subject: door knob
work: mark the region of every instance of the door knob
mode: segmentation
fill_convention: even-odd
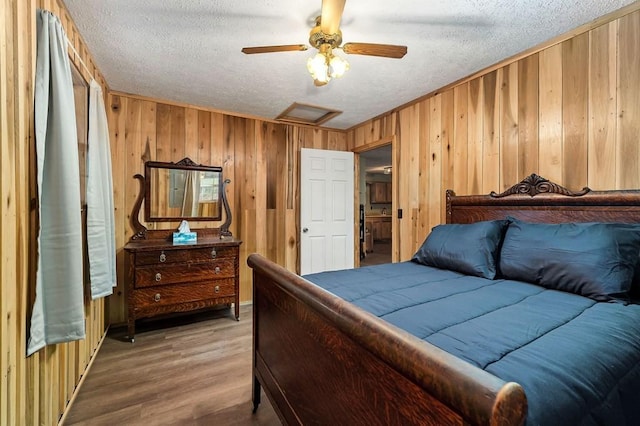
[[[307,229],[306,227],[302,229],[303,234],[304,233],[307,233],[308,231],[308,227]]]

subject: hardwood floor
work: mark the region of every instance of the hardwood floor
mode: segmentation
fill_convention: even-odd
[[[108,335],[65,421],[64,425],[154,425],[281,425],[280,421],[264,394],[256,415],[252,414],[251,392],[252,386],[252,305],[243,305],[240,309],[240,322],[235,321],[228,309],[212,311],[153,321],[138,320],[135,343],[125,342],[126,329],[117,330]]]
[[[392,256],[391,255],[391,248],[392,246],[390,241],[376,241],[373,245],[373,251],[369,252],[364,259],[361,259],[360,264],[362,266],[369,266],[384,263],[391,263]]]

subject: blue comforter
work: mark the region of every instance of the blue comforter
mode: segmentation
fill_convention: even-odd
[[[578,295],[546,289],[532,284],[506,280],[488,280],[407,262],[307,275],[306,279],[424,340],[504,380],[517,382],[524,388],[529,404],[527,425],[640,425],[640,306],[598,302]]]

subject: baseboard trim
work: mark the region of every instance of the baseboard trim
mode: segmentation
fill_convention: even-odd
[[[107,336],[109,330],[109,326],[107,326],[96,348],[78,382],[69,401],[66,406],[58,422],[58,426],[63,426],[67,416],[70,411],[83,383],[89,372],[98,354],[101,347]]]

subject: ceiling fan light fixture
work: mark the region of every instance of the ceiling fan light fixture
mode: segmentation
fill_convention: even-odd
[[[326,84],[331,78],[329,74],[329,69],[327,63],[327,58],[323,53],[319,52],[314,56],[308,59],[307,64],[307,68],[313,79],[322,83]]]
[[[315,86],[321,86],[326,84],[333,78],[340,78],[349,69],[349,65],[347,61],[340,57],[333,54],[331,45],[327,44],[322,44],[319,49],[319,52],[314,56],[308,59],[307,64],[307,68],[314,80]]]
[[[338,56],[332,54],[332,56],[329,61],[329,75],[333,78],[339,78],[343,76],[345,72],[349,70],[350,67],[348,62],[344,59]]]

